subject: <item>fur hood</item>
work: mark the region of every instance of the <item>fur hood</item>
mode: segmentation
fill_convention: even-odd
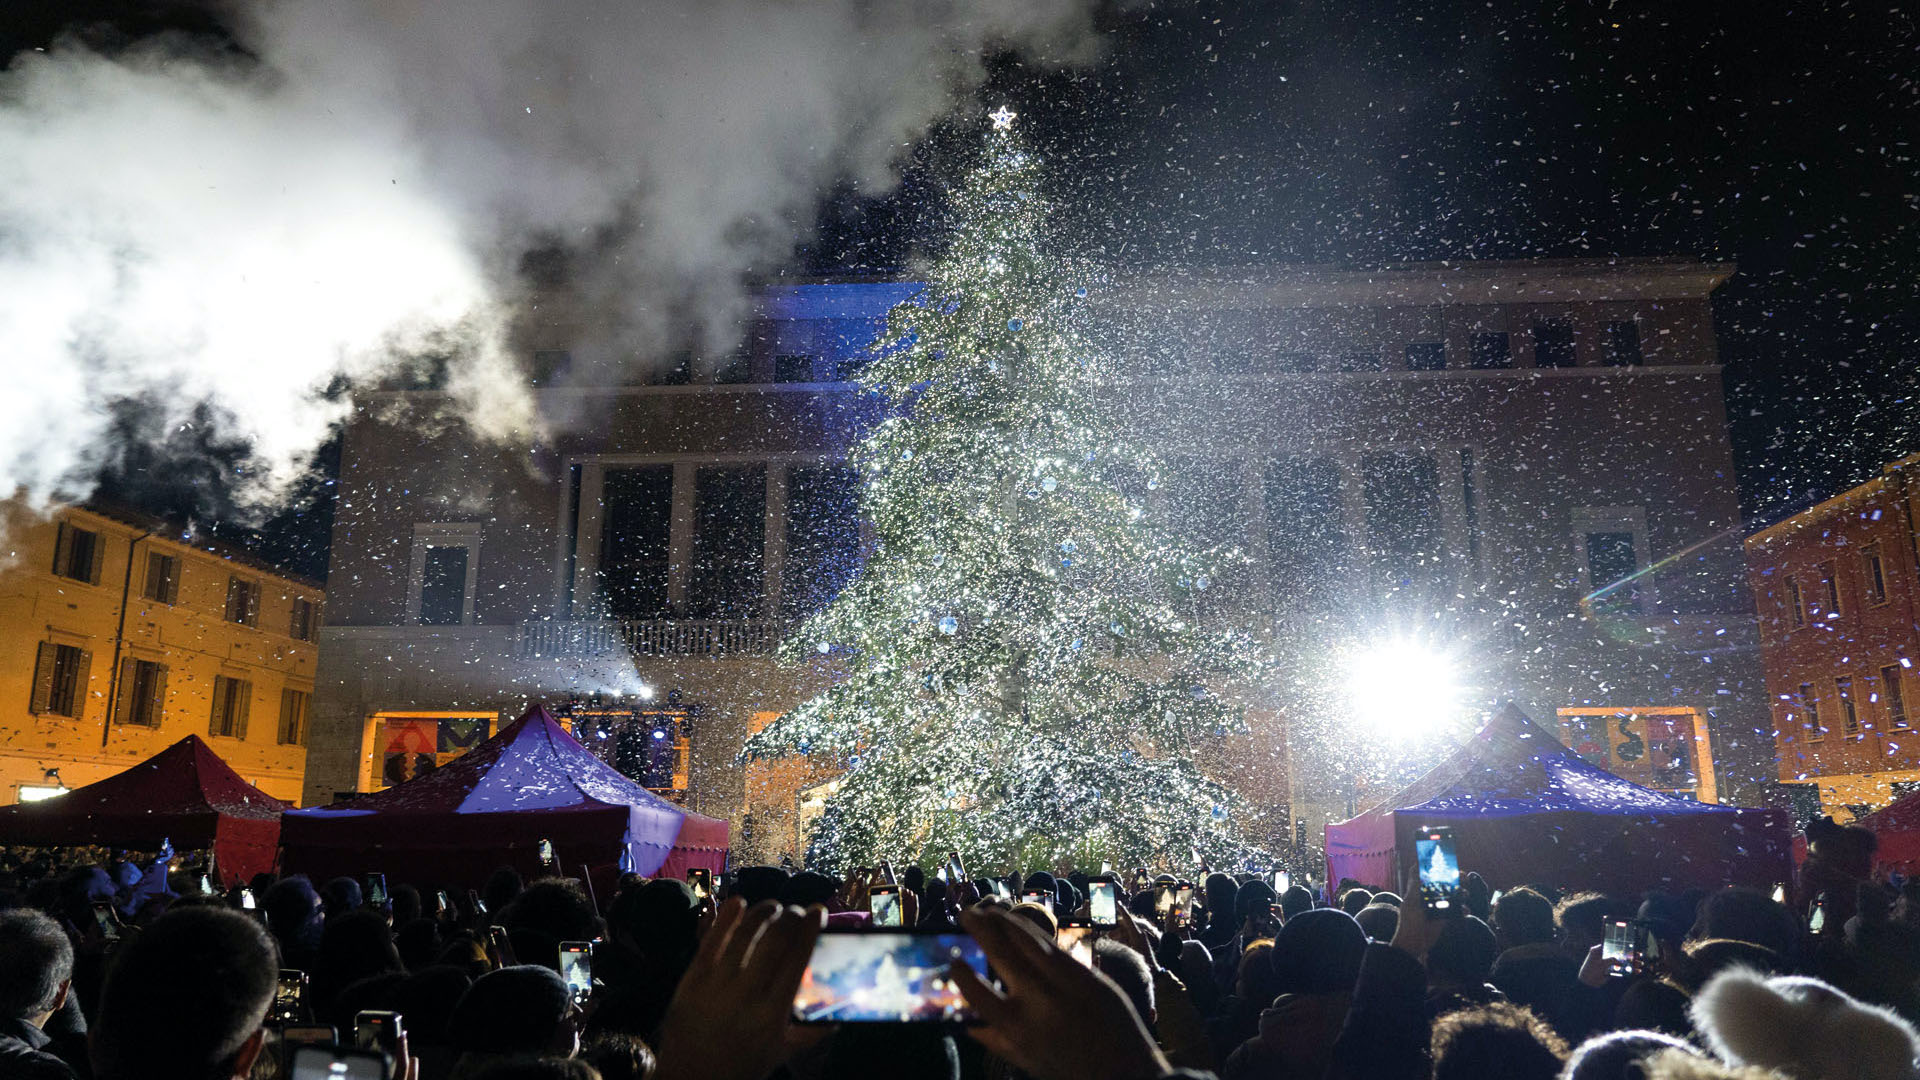
[[[1794,976],[1769,977],[1744,969],[1726,971],[1705,984],[1690,1008],[1698,1032],[1722,1059],[1734,1065],[1752,1065],[1772,1069],[1796,1080],[1913,1080],[1920,1055],[1920,1033],[1891,1011],[1863,1003],[1819,980]]]

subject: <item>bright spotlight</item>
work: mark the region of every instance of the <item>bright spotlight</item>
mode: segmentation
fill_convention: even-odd
[[[1391,740],[1413,740],[1441,731],[1454,722],[1460,713],[1462,693],[1456,664],[1446,655],[1421,643],[1403,639],[1376,642],[1355,650],[1347,658],[1348,701],[1355,721],[1363,728]]]
[[[635,692],[635,693],[641,700],[646,701],[652,700],[655,694],[654,688],[646,684],[641,684]]]

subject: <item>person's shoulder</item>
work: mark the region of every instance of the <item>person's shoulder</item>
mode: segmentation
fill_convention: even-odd
[[[0,1034],[0,1080],[76,1080],[76,1073],[64,1060],[51,1053],[34,1047],[24,1040],[12,1034]]]

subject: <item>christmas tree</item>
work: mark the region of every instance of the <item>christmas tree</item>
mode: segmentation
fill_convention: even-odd
[[[799,663],[839,654],[847,677],[779,718],[748,742],[743,755],[821,754],[848,766],[814,833],[812,859],[836,869],[886,858],[939,862],[949,848],[984,866],[1224,865],[1246,854],[1234,835],[1235,801],[1193,763],[1202,740],[1243,729],[1241,711],[1219,688],[1257,673],[1256,648],[1243,634],[1197,622],[1195,604],[1228,552],[1182,552],[1148,511],[1147,498],[1165,474],[1151,449],[1131,443],[1125,415],[1114,403],[1114,366],[1098,341],[1087,300],[1099,277],[1092,267],[1056,252],[1037,157],[1022,146],[1004,107],[994,114],[983,158],[953,197],[954,227],[919,296],[892,309],[860,383],[891,406],[852,455],[873,545],[857,578],[783,644],[783,659]]]

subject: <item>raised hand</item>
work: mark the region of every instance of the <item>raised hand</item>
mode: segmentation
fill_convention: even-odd
[[[1122,991],[1106,976],[1081,964],[1046,940],[1027,920],[991,908],[977,907],[963,914],[962,923],[982,947],[1002,986],[997,991],[963,962],[950,971],[966,1000],[983,1023],[970,1032],[987,1049],[1040,1080],[1147,1080],[1165,1075],[1171,1069]]]
[[[661,1026],[656,1049],[656,1080],[761,1080],[782,1063],[796,1047],[790,1009],[825,918],[825,909],[783,907],[769,900],[750,909],[734,897],[720,906],[670,1004]]]

